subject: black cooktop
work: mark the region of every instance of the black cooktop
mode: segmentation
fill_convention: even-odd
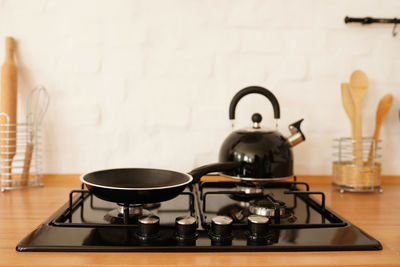
[[[377,240],[325,207],[325,195],[321,192],[310,191],[308,184],[296,181],[295,176],[293,181],[265,182],[256,184],[247,182],[203,182],[197,185],[187,187],[184,192],[175,198],[166,202],[126,207],[99,199],[83,189],[71,191],[68,202],[57,212],[20,242],[16,247],[17,251],[168,251],[180,252],[191,251],[327,251],[354,250],[379,250],[383,248]]]

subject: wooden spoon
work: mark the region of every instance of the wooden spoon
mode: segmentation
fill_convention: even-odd
[[[375,141],[375,149],[372,143],[371,145],[368,160],[368,164],[371,164],[373,159],[373,154],[374,150],[376,151],[377,147],[377,143],[379,139],[381,127],[391,107],[393,100],[393,96],[390,94],[386,94],[380,101],[377,108],[376,115],[376,123],[373,138]]]
[[[354,102],[350,93],[349,83],[341,83],[341,89],[342,103],[346,113],[349,119],[351,124],[352,137],[354,140]]]
[[[352,73],[350,80],[350,92],[354,102],[354,135],[353,139],[355,139],[355,144],[353,154],[355,156],[354,161],[357,165],[362,165],[363,160],[362,141],[361,143],[362,137],[362,106],[365,96],[367,92],[368,84],[368,79],[364,72],[360,70],[357,70]]]

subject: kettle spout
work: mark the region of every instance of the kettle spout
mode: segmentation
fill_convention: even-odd
[[[291,136],[288,137],[287,140],[291,146],[292,147],[297,145],[305,140],[305,137],[300,128],[300,125],[304,119],[302,119],[288,126],[291,133]]]

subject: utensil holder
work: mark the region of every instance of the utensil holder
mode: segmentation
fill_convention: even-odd
[[[375,191],[382,192],[381,183],[381,165],[380,161],[381,155],[378,153],[382,150],[379,145],[381,141],[377,141],[372,138],[364,138],[357,140],[349,138],[340,138],[334,140],[334,154],[335,160],[333,163],[333,168],[332,185],[343,193],[344,191],[359,192],[371,192]]]
[[[9,190],[25,188],[37,186],[42,186],[41,154],[40,129],[34,125],[26,123],[9,124],[9,116],[5,113],[0,113],[0,121],[5,123],[0,123],[0,161],[1,165],[0,190],[2,192]],[[15,148],[15,155],[12,157],[8,156],[14,153]]]

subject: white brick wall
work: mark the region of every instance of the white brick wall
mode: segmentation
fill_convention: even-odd
[[[341,105],[340,83],[348,81],[352,71],[359,68],[366,72],[371,82],[363,110],[365,135],[371,135],[374,127],[375,111],[379,98],[388,92],[395,96],[394,104],[382,129],[384,174],[400,174],[400,122],[398,116],[400,91],[400,33],[395,39],[391,35],[391,26],[376,26],[344,25],[343,20],[346,15],[357,16],[399,17],[400,1],[392,0],[296,0],[273,1],[261,0],[120,0],[116,1],[0,0],[0,62],[4,61],[4,38],[10,34],[17,40],[18,46],[16,59],[19,69],[19,121],[24,120],[25,106],[28,91],[38,84],[46,85],[51,95],[51,104],[43,125],[46,173],[77,173],[98,169],[127,166],[166,168],[187,171],[196,166],[216,161],[220,144],[231,130],[227,112],[230,100],[237,91],[249,85],[262,85],[273,91],[281,105],[281,118],[278,128],[284,135],[288,134],[287,125],[300,118],[305,118],[303,127],[308,140],[295,148],[295,172],[299,174],[331,174],[332,138],[350,135],[349,123]],[[262,96],[249,96],[241,101],[237,110],[237,127],[246,127],[253,112],[262,112],[265,126],[273,127],[272,108]]]

